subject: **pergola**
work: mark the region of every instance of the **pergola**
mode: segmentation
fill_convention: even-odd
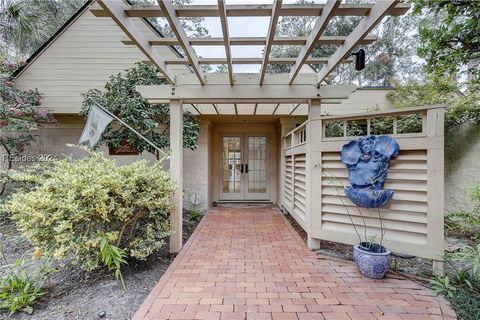
[[[271,114],[276,115],[279,109],[286,115],[293,115],[303,105],[308,108],[321,102],[338,103],[340,99],[346,99],[357,87],[353,85],[336,86],[324,83],[339,64],[351,62],[350,55],[357,46],[372,43],[376,38],[368,34],[387,15],[399,16],[405,13],[410,6],[395,0],[380,0],[375,3],[355,4],[342,4],[340,0],[328,0],[323,4],[283,4],[281,0],[276,0],[267,5],[229,5],[220,0],[214,5],[194,5],[176,6],[170,1],[157,1],[158,5],[142,7],[127,6],[121,0],[97,0],[102,9],[91,9],[97,17],[111,17],[129,38],[123,41],[125,45],[135,45],[143,52],[150,62],[154,64],[170,84],[155,86],[138,86],[138,91],[149,101],[170,103],[171,169],[172,179],[178,182],[178,191],[173,198],[176,208],[171,214],[171,227],[174,233],[171,237],[170,250],[177,253],[182,246],[182,129],[182,117],[183,105],[188,106],[194,113],[201,114],[209,105],[212,114],[221,114],[222,105],[234,105],[234,114],[239,114],[239,104],[253,104],[250,114],[255,115],[262,104],[271,106]],[[229,17],[271,17],[266,37],[230,37],[228,21]],[[189,38],[182,25],[181,18],[220,17],[223,38]],[[278,37],[275,30],[281,16],[317,16],[313,29],[307,37]],[[138,26],[138,18],[164,17],[176,37],[168,38],[146,36]],[[337,16],[359,16],[364,17],[348,36],[325,36],[324,32],[332,19]],[[237,58],[232,57],[232,46],[244,46],[264,45],[263,57]],[[192,46],[222,45],[225,49],[225,58],[199,58]],[[270,57],[272,45],[301,45],[301,49],[297,57]],[[317,46],[334,45],[338,47],[331,56],[318,58],[309,56]],[[185,57],[166,58],[156,49],[181,45]],[[235,74],[232,67],[237,64],[259,64],[259,73]],[[206,74],[202,69],[201,64],[226,64],[227,74]],[[269,64],[289,64],[293,66],[288,74],[271,74],[266,71]],[[319,72],[304,72],[304,65],[319,65]],[[281,108],[285,104],[290,104],[291,108]],[[185,66],[180,71],[177,66]]]

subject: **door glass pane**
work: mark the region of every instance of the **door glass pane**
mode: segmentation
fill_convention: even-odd
[[[241,193],[241,181],[240,179],[241,175],[240,171],[241,159],[241,137],[223,137],[223,150],[222,154],[223,168],[223,193]]]
[[[249,168],[248,177],[248,193],[266,193],[267,177],[267,141],[266,137],[248,137],[248,170]]]

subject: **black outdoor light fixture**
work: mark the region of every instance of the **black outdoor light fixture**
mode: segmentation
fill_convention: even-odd
[[[361,49],[356,52],[351,54],[355,56],[355,70],[360,71],[364,69],[365,67],[365,53],[364,49]]]

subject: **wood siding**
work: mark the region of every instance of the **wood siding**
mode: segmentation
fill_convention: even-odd
[[[93,88],[102,89],[110,76],[118,73],[132,66],[137,62],[147,60],[142,52],[135,46],[127,46],[120,42],[127,37],[120,28],[109,18],[97,18],[87,9],[75,20],[53,41],[25,69],[15,80],[16,86],[22,89],[30,89],[37,88],[44,96],[43,106],[49,109],[54,113],[79,113],[82,101],[81,93]],[[137,19],[136,24],[147,35],[154,36],[153,31],[141,20]],[[175,58],[174,53],[166,47],[155,48],[167,58]],[[171,66],[179,70],[189,70],[184,66]]]

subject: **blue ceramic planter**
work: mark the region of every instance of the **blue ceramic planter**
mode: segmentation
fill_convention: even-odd
[[[368,244],[361,242],[363,243],[358,244],[353,247],[353,253],[354,259],[360,271],[364,276],[375,279],[380,279],[384,277],[386,272],[388,271],[391,257],[391,252],[384,247],[377,244],[373,244],[373,250],[369,251],[361,248],[364,247]]]

